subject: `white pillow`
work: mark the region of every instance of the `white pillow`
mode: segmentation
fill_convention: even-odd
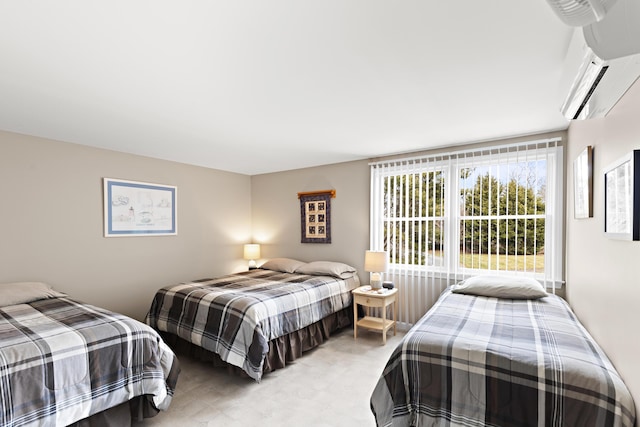
[[[285,272],[290,273],[294,273],[296,269],[306,263],[294,259],[286,258],[273,258],[260,266],[261,269],[265,269],[269,270]]]
[[[304,264],[296,269],[294,273],[312,275],[322,275],[331,276],[344,279],[352,277],[356,274],[356,269],[353,267],[343,263],[327,261],[315,261]]]
[[[509,299],[535,299],[547,296],[548,294],[544,288],[537,280],[528,277],[497,275],[484,275],[480,276],[475,276],[462,281],[452,287],[452,292],[466,294]]]
[[[54,291],[50,285],[40,282],[16,282],[10,283],[0,284],[0,306],[5,306],[29,303],[37,300],[60,297],[64,297],[67,295]]]

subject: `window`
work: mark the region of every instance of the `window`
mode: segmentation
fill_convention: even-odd
[[[414,275],[438,273],[442,276],[460,278],[483,272],[513,272],[534,277],[552,286],[562,280],[562,220],[563,216],[562,149],[559,138],[430,156],[371,163],[371,249],[388,251],[391,269],[409,271]]]
[[[383,177],[383,231],[384,249],[389,252],[389,262],[397,265],[428,266],[442,266],[442,258],[440,254],[443,245],[444,209],[445,170],[438,168],[428,168],[424,167],[414,171],[407,171],[402,174],[391,173]]]

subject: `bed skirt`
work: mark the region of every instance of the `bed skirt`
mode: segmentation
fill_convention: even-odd
[[[151,402],[151,398],[144,395],[135,397],[129,401],[108,409],[76,422],[70,425],[70,427],[120,427],[131,426],[133,421],[141,421],[145,418],[152,418],[160,412]]]
[[[263,373],[267,373],[284,367],[298,358],[305,352],[323,344],[336,331],[353,324],[353,310],[350,306],[306,327],[270,341],[268,350],[263,367]],[[217,367],[225,367],[229,372],[249,378],[248,374],[239,367],[231,365],[221,359],[219,355],[189,342],[175,335],[162,332],[159,332],[166,343],[178,354],[187,355],[201,361],[210,362]]]
[[[133,421],[141,421],[146,418],[150,418],[156,416],[160,411],[153,403],[153,395],[141,395],[135,397],[130,400],[81,420],[71,424],[69,427],[124,427],[131,426]],[[178,360],[175,356],[167,381],[167,385],[173,390],[175,390],[180,369],[180,365]]]

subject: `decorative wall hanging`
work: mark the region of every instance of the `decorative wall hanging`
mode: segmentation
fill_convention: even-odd
[[[640,150],[634,150],[629,154],[615,162],[604,170],[605,202],[605,235],[612,238],[628,240],[640,240],[640,224],[639,220],[640,210]]]
[[[324,191],[306,192],[297,193],[300,200],[301,230],[301,243],[331,243],[331,198],[335,198],[336,190],[322,190]]]
[[[592,177],[593,169],[593,150],[591,146],[587,146],[573,162],[574,194],[574,218],[579,219],[593,217],[593,181]]]
[[[123,236],[144,236],[177,235],[177,219],[176,215],[177,201],[177,187],[164,185],[104,178],[104,237]]]

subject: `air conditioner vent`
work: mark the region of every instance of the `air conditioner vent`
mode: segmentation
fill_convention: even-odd
[[[597,76],[590,88],[585,95],[584,100],[580,104],[576,112],[572,118],[572,120],[577,119],[588,104],[590,99],[597,87],[599,83],[609,67],[607,66],[603,66]]]
[[[582,29],[576,29],[565,60],[564,96],[560,111],[569,120],[575,120],[604,117],[638,78],[640,74],[640,54],[626,56],[605,61],[597,56],[585,42]]]
[[[561,20],[570,26],[584,26],[602,20],[616,2],[616,0],[546,0]]]

